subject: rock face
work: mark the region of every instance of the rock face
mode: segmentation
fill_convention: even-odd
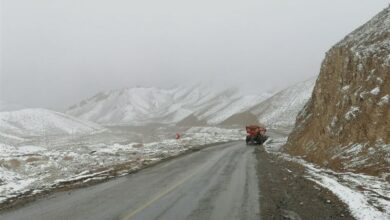
[[[258,120],[257,116],[252,113],[253,112],[246,111],[245,112],[239,113],[236,114],[231,116],[221,123],[220,125],[227,126],[240,126],[244,127],[246,125],[255,124],[259,121]]]
[[[337,170],[345,170],[373,175],[381,175],[385,177],[390,174],[390,108],[389,104],[390,94],[390,6],[381,12],[371,20],[350,34],[328,51],[325,59],[322,64],[321,71],[310,100],[297,116],[295,128],[288,139],[285,150],[294,155],[302,156],[307,160]]]

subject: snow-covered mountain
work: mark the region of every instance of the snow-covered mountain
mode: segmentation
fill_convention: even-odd
[[[61,134],[84,134],[91,133],[103,130],[103,127],[94,123],[88,122],[54,111],[43,109],[23,109],[23,110],[4,112],[0,112],[0,137],[15,140],[30,136],[54,135]]]
[[[311,96],[315,83],[317,76],[308,80],[298,83],[283,90],[274,95],[268,99],[264,101],[250,109],[253,114],[257,116],[259,122],[271,127],[278,127],[282,126],[286,127],[294,125],[296,118],[299,112],[307,102]]]
[[[245,112],[238,112],[225,120],[222,124],[225,125],[242,125],[250,123],[257,120],[259,123],[264,125],[268,127],[291,127],[294,125],[296,117],[298,113],[307,102],[309,99],[313,90],[316,78],[311,78],[311,79],[298,83],[287,88],[279,92],[265,100],[259,103],[254,105]]]
[[[239,90],[234,88],[222,89],[217,89],[202,85],[197,85],[191,87],[181,86],[169,89],[139,87],[112,91],[100,93],[89,99],[82,101],[81,103],[70,108],[66,113],[82,119],[96,122],[104,124],[118,124],[141,125],[151,123],[176,124],[189,118],[211,124],[219,124],[227,118],[236,113],[245,111],[272,95],[268,93],[260,95],[244,95]]]

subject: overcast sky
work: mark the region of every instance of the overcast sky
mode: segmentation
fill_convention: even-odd
[[[165,87],[184,82],[210,81],[224,85],[235,85],[243,87],[250,93],[279,88],[304,80],[318,74],[321,62],[327,50],[347,34],[368,20],[389,4],[388,0],[203,0],[1,0],[1,53],[0,100],[24,105],[28,107],[42,107],[59,110],[63,110],[75,103],[100,91],[140,85]]]

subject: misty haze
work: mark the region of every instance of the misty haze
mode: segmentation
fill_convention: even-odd
[[[39,1],[17,0],[0,0],[0,219],[84,219],[140,219],[144,220],[155,219],[233,219],[390,219],[390,6],[388,1],[319,0],[273,1],[259,0],[163,1],[45,0]]]

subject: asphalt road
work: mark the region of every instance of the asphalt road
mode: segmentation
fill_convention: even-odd
[[[257,163],[253,147],[247,147],[244,143],[236,142],[207,148],[194,153],[165,162],[153,167],[148,168],[137,173],[116,179],[90,187],[55,194],[29,204],[21,208],[0,214],[0,219],[25,220],[42,220],[81,219],[85,220],[112,219],[126,220],[133,219],[145,220],[160,219],[164,220],[187,219],[200,220],[213,219],[222,220],[239,219],[248,220],[260,218],[258,180],[256,169]]]

